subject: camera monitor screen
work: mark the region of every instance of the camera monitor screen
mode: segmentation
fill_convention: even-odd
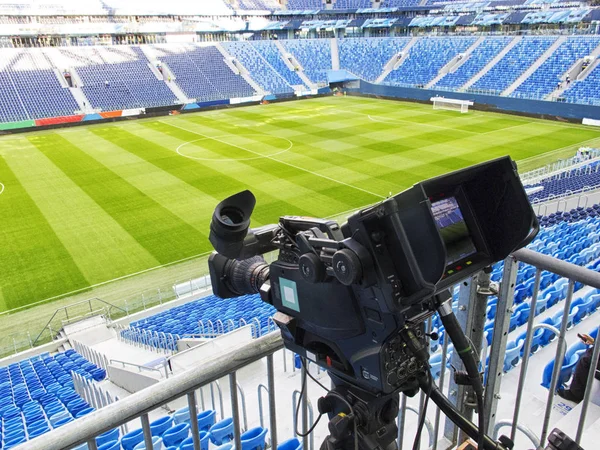
[[[432,203],[432,212],[446,247],[447,254],[446,267],[476,253],[476,249],[459,205],[454,197],[449,197]]]

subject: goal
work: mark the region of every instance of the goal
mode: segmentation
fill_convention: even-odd
[[[473,101],[454,99],[442,97],[433,97],[429,100],[432,101],[434,110],[450,110],[459,111],[462,113],[467,113],[469,109],[469,106],[473,106]]]

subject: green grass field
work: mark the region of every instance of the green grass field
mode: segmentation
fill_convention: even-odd
[[[0,312],[13,309],[169,263],[192,258],[212,250],[207,238],[209,221],[216,202],[247,187],[259,198],[252,225],[271,223],[284,214],[331,216],[367,205],[429,177],[508,154],[529,169],[573,152],[580,145],[600,144],[600,129],[505,115],[475,112],[464,115],[448,111],[432,111],[431,106],[351,97],[334,97],[301,101],[40,132],[0,138],[0,207],[3,215],[0,230]]]

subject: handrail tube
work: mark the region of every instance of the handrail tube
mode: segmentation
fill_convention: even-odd
[[[238,381],[237,385],[237,389],[239,393],[241,399],[242,413],[244,426],[243,430],[244,432],[248,430],[247,410],[246,405],[245,397],[245,393]]]
[[[110,359],[110,364],[116,363],[124,365],[123,366],[123,367],[127,366],[131,366],[137,368],[140,373],[143,370],[151,371],[155,371],[159,373],[162,379],[162,376],[163,372],[159,369],[152,367],[145,366],[134,363],[118,360],[114,359]],[[166,360],[163,364],[163,368],[166,364]]]
[[[532,265],[542,270],[546,270],[567,278],[577,281],[595,288],[600,289],[600,273],[591,270],[559,259],[524,248],[512,253],[512,256],[519,261]]]
[[[554,361],[554,365],[548,394],[545,414],[540,439],[540,445],[545,445],[553,404],[554,396],[566,350],[565,341],[565,336],[569,317],[570,307],[572,302],[575,282],[571,278],[568,285],[567,296],[566,297],[560,331],[558,338],[557,350]]]
[[[540,447],[540,442],[539,440],[532,430],[525,426],[517,423],[516,428],[528,437],[534,445],[536,449]],[[494,427],[492,437],[497,440],[498,433],[501,428],[507,426],[511,426],[512,422],[511,420],[499,420]],[[514,442],[514,438],[510,439]]]
[[[406,408],[407,404],[407,397],[405,394],[401,394],[401,402],[397,417],[398,424],[397,429],[398,427],[397,440],[397,448],[402,450],[403,446],[404,433],[405,423],[405,416],[404,412]]]
[[[582,408],[579,420],[575,441],[579,445],[582,435],[590,399],[593,381],[599,358],[600,352],[600,344],[595,344],[592,354],[589,371],[586,383],[586,387],[582,404]],[[596,331],[600,334],[600,325]]]
[[[431,448],[434,443],[433,438],[434,440],[434,432],[433,427],[431,423],[428,418],[425,418],[424,423],[426,428],[427,428],[429,439],[429,443],[428,448]],[[411,406],[406,406],[406,410],[413,412],[420,418],[422,412]]]
[[[65,425],[44,436],[42,440],[32,440],[27,443],[28,450],[61,450],[79,445],[88,441],[90,436],[97,436],[118,426],[123,422],[127,422],[144,415],[153,410],[182,396],[243,367],[275,352],[283,347],[283,343],[280,333],[271,333],[260,338],[253,340],[243,347],[234,349],[221,355],[197,368],[188,370],[138,392],[132,394],[109,406],[91,413],[71,423]]]
[[[267,377],[269,397],[269,414],[270,424],[271,446],[272,449],[276,449],[278,444],[277,431],[276,406],[275,393],[274,366],[274,358],[273,354],[267,355]]]
[[[444,342],[442,346],[441,369],[439,383],[440,389],[443,389],[445,377],[447,359],[446,361],[447,351],[449,338],[446,335],[444,338]],[[436,410],[434,424],[434,435],[433,450],[437,450],[438,442],[440,419],[441,415],[441,411],[438,407]]]
[[[263,383],[259,384],[257,390],[258,402],[259,418],[259,422],[261,427],[264,428],[264,411],[261,392],[264,389],[268,396],[268,389]]]

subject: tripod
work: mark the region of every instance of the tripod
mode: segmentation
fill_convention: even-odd
[[[323,414],[327,413],[329,417],[329,434],[321,445],[321,450],[397,450],[396,440],[398,431],[396,420],[399,409],[399,391],[391,394],[383,395],[375,395],[330,374],[334,387],[325,397],[320,398],[318,404],[319,412]],[[418,384],[402,390],[409,396],[415,395],[419,390]]]

